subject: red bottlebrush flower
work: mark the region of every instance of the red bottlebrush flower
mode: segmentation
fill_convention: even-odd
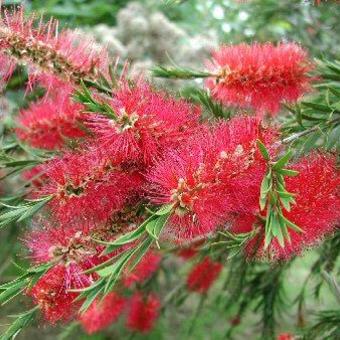
[[[223,267],[221,263],[215,262],[213,261],[207,256],[200,262],[193,267],[187,278],[187,286],[189,290],[197,292],[202,294],[206,293],[218,277]]]
[[[216,126],[214,130],[215,139],[221,156],[217,167],[219,180],[223,185],[225,191],[229,193],[230,198],[234,203],[232,215],[238,211],[253,211],[258,208],[258,200],[260,185],[267,169],[266,163],[257,146],[257,140],[261,140],[273,156],[277,153],[277,148],[275,145],[278,135],[277,130],[272,128],[264,127],[260,120],[256,118],[242,117],[236,117],[226,123],[221,123]]]
[[[74,264],[67,265],[69,266],[59,265],[53,267],[44,274],[33,287],[27,293],[39,306],[46,320],[54,325],[58,321],[67,321],[72,318],[79,307],[79,303],[75,303],[74,300],[78,294],[74,292],[68,291],[71,289],[78,289],[86,287],[91,283],[89,279],[86,275],[82,274],[78,266]]]
[[[70,263],[75,263],[83,270],[91,268],[108,258],[99,258],[99,254],[103,251],[103,247],[91,240],[92,225],[90,230],[90,227],[84,224],[80,225],[74,225],[70,224],[65,227],[52,225],[42,219],[38,221],[35,221],[36,227],[28,233],[24,240],[25,243],[30,253],[29,257],[36,264],[46,263],[50,261],[54,263],[62,263],[66,265]]]
[[[214,75],[206,80],[206,86],[211,90],[213,97],[227,105],[233,105],[241,107],[252,107],[261,115],[267,111],[273,114],[278,111],[282,102],[296,102],[300,96],[310,88],[310,79],[307,74],[313,67],[311,63],[308,59],[307,54],[300,46],[294,43],[282,43],[276,46],[267,42],[266,44],[256,44],[250,45],[242,44],[234,46],[223,46],[212,54],[212,61],[208,63],[208,67]]]
[[[132,271],[133,272],[126,273],[125,277],[123,279],[124,284],[126,287],[130,287],[133,283],[141,283],[145,281],[152,276],[153,273],[158,269],[160,261],[161,261],[161,257],[160,255],[155,253],[151,251],[146,254]]]
[[[246,248],[248,256],[266,256],[277,259],[287,259],[294,255],[302,252],[303,250],[316,244],[326,236],[334,231],[336,225],[340,220],[340,194],[339,190],[340,180],[340,173],[336,168],[335,159],[329,156],[318,154],[309,157],[305,157],[291,167],[299,172],[298,176],[286,178],[286,187],[287,191],[296,194],[295,198],[296,204],[291,206],[291,211],[284,211],[285,217],[300,227],[304,232],[297,232],[291,229],[288,229],[291,241],[286,241],[283,249],[279,244],[275,238],[265,252],[263,249],[263,240],[256,237],[250,241]],[[258,220],[256,216],[260,213],[258,209],[252,213],[237,214],[233,223],[232,231],[237,232],[246,232],[251,231],[254,226],[260,227],[264,224]],[[255,247],[259,248],[257,251]]]
[[[178,240],[193,239],[207,234],[213,231],[221,224],[225,223],[227,216],[236,209],[243,209],[241,197],[247,194],[248,187],[242,187],[242,181],[246,181],[250,186],[255,177],[260,184],[266,169],[265,164],[256,147],[256,139],[261,138],[267,143],[273,139],[273,132],[262,128],[257,119],[243,117],[234,119],[227,123],[219,124],[215,126],[212,132],[207,130],[187,141],[183,147],[176,150],[171,150],[152,168],[147,176],[149,183],[148,190],[151,201],[156,204],[173,204],[173,214],[169,220],[169,227],[165,230]]]
[[[190,240],[203,236],[213,231],[222,222],[226,203],[227,196],[221,197],[217,190],[217,186],[214,181],[215,177],[213,171],[209,168],[207,172],[204,166],[205,150],[200,146],[201,140],[197,144],[191,143],[186,150],[172,150],[165,154],[164,158],[155,165],[151,170],[148,176],[150,184],[148,187],[149,195],[153,203],[158,204],[174,204],[173,213],[169,220],[168,225],[165,232],[170,233],[170,237],[179,241]]]
[[[110,157],[117,157],[134,162],[139,161],[147,165],[157,158],[164,149],[178,144],[184,140],[193,129],[197,126],[200,112],[197,107],[193,107],[187,102],[174,99],[162,92],[155,92],[148,84],[138,81],[132,86],[122,81],[120,89],[114,94],[114,98],[110,103],[116,115],[116,119],[111,119],[101,116],[90,115],[88,125],[97,137],[100,147],[105,149]]]
[[[277,336],[277,340],[293,340],[295,339],[294,335],[293,335],[290,333],[282,333]]]
[[[67,223],[72,220],[82,220],[96,222],[105,221],[116,211],[120,210],[132,194],[136,192],[140,186],[142,180],[140,175],[133,170],[125,169],[118,163],[114,164],[103,158],[98,150],[90,150],[83,154],[69,153],[48,163],[46,167],[46,173],[47,181],[45,185],[34,193],[37,196],[52,196],[49,206],[57,219],[62,223]]]
[[[126,301],[125,299],[114,292],[110,292],[103,300],[95,300],[91,305],[87,311],[81,315],[79,319],[84,329],[88,334],[92,334],[99,331],[104,329],[116,321],[122,313],[125,307]]]
[[[81,110],[83,107],[81,104],[75,103],[71,100],[71,94],[68,89],[58,89],[58,93],[52,97],[46,97],[36,103],[33,103],[27,110],[22,110],[18,119],[18,128],[15,130],[19,138],[34,147],[48,149],[54,149],[62,147],[65,143],[65,139],[72,138],[77,138],[85,136],[84,130],[80,128],[82,118]]]
[[[0,61],[1,69],[5,67],[5,77],[1,81],[8,79],[17,63],[21,63],[28,64],[30,79],[40,78],[59,79],[63,81],[77,83],[83,78],[94,79],[99,71],[107,72],[108,60],[106,49],[100,49],[96,47],[93,41],[89,41],[75,32],[66,30],[58,33],[58,22],[54,20],[44,23],[38,18],[34,16],[25,17],[23,8],[20,7],[11,12],[5,11],[4,15],[0,17]]]
[[[131,330],[143,333],[149,332],[153,327],[155,322],[159,315],[160,303],[159,298],[154,294],[150,294],[147,296],[143,296],[140,292],[136,292],[131,298],[130,303],[126,326]]]

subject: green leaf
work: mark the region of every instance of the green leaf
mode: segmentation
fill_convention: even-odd
[[[96,241],[102,244],[106,244],[107,246],[104,252],[103,251],[103,255],[106,255],[110,253],[120,247],[120,246],[128,244],[137,240],[142,236],[145,231],[145,225],[151,220],[155,217],[151,216],[146,220],[136,229],[121,236],[115,240],[111,242],[105,242],[97,240]]]
[[[272,187],[272,181],[271,172],[270,170],[263,179],[261,184],[260,193],[260,209],[261,211],[265,209],[266,204],[267,200],[267,196]]]
[[[0,215],[0,228],[9,224],[16,221],[20,222],[32,216],[33,215],[52,199],[52,196],[48,196],[37,200],[28,200],[21,204],[17,206],[10,206],[0,202],[0,204],[8,208],[7,210],[11,210],[5,212]]]
[[[0,305],[2,305],[6,303],[19,294],[25,289],[27,284],[27,280],[21,280],[13,284],[8,288],[1,293],[0,296]]]
[[[290,192],[277,190],[275,191],[279,194],[280,198],[292,198],[293,196],[293,194],[289,193]]]
[[[152,69],[153,76],[158,77],[164,78],[179,79],[191,79],[202,78],[211,77],[212,75],[213,74],[207,72],[194,70],[189,68],[184,68],[176,66],[172,67],[157,66]]]
[[[86,297],[85,301],[83,303],[79,311],[81,313],[79,314],[85,313],[94,301],[99,295],[103,290],[105,288],[102,286],[97,289],[93,289]]]
[[[168,213],[160,216],[150,221],[145,227],[150,236],[156,240],[158,240],[158,238],[169,217],[170,213]]]
[[[124,261],[123,261],[115,268],[115,272],[113,272],[107,281],[106,285],[105,286],[104,294],[106,294],[111,291],[120,277],[123,270],[127,265],[132,263],[132,268],[133,268],[137,265],[148,250],[153,242],[153,239],[150,237],[146,237],[137,247],[133,248],[130,254],[129,255],[131,256],[124,257]]]
[[[112,264],[104,268],[97,271],[97,274],[102,277],[108,277],[117,273],[121,267],[123,265],[130,259],[134,252],[134,248],[130,250],[125,252],[121,254],[117,260]]]
[[[292,157],[293,155],[293,153],[290,149],[287,153],[276,162],[274,164],[272,168],[276,171],[276,170],[281,169],[283,168]]]
[[[163,206],[155,212],[156,213],[154,214],[159,216],[168,214],[172,211],[173,207],[173,204],[169,204],[171,205],[165,205]]]
[[[302,229],[292,222],[288,220],[285,216],[282,215],[282,217],[285,222],[289,227],[290,228],[294,230],[295,231],[302,233],[305,232]]]
[[[326,147],[329,149],[333,148],[336,144],[340,145],[340,125],[339,125],[332,129],[327,138],[327,140]]]
[[[20,331],[28,325],[33,319],[38,309],[38,305],[32,309],[21,314],[17,315],[17,318],[6,331],[6,332],[1,335],[0,338],[2,340],[11,340],[15,338],[20,332]]]
[[[259,140],[257,140],[257,145],[260,152],[264,159],[268,161],[270,160],[270,155],[267,149],[263,143]]]
[[[298,171],[289,169],[282,168],[280,169],[275,170],[280,174],[284,176],[289,176],[291,177],[296,176],[300,173]]]
[[[264,249],[267,249],[271,242],[272,238],[272,219],[273,213],[272,215],[271,207],[268,207],[265,226],[265,236]]]
[[[329,113],[332,109],[326,105],[320,104],[309,102],[302,102],[301,104],[307,107],[309,107],[315,110]]]
[[[291,203],[294,203],[295,202],[293,198],[293,201],[291,197],[280,197],[280,200],[284,208],[289,212],[291,209]]]

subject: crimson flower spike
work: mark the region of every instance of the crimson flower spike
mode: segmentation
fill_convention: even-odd
[[[233,46],[223,46],[212,53],[212,60],[208,61],[207,67],[215,76],[209,77],[206,81],[206,87],[210,89],[213,97],[226,105],[233,105],[239,107],[252,108],[261,116],[267,112],[274,114],[278,112],[282,102],[296,102],[300,96],[310,89],[311,78],[307,74],[313,69],[313,65],[309,59],[305,50],[296,43],[281,43],[276,46],[270,43],[265,44],[241,44]]]

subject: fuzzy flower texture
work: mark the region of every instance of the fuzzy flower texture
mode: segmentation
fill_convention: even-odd
[[[156,276],[163,263],[162,244],[182,249],[182,256],[197,263],[186,278],[187,291],[206,294],[221,273],[224,254],[200,256],[200,248],[208,238],[227,230],[236,234],[250,233],[255,236],[245,244],[245,257],[252,258],[288,259],[315,245],[335,231],[340,221],[340,175],[334,156],[320,151],[293,161],[286,167],[299,173],[286,179],[287,190],[296,196],[290,210],[283,209],[284,217],[301,228],[301,233],[288,228],[289,238],[284,247],[274,238],[268,247],[264,247],[265,213],[260,207],[261,184],[269,166],[259,150],[257,140],[261,141],[269,151],[271,159],[276,160],[283,154],[278,128],[260,119],[265,112],[276,113],[283,101],[295,102],[309,87],[308,73],[312,68],[304,50],[294,43],[224,46],[213,54],[213,61],[208,65],[212,75],[206,83],[213,97],[224,104],[254,108],[259,114],[255,117],[244,114],[236,116],[227,121],[204,121],[199,106],[156,89],[142,78],[130,79],[125,75],[116,79],[108,95],[90,87],[94,100],[109,109],[112,115],[85,112],[85,104],[75,102],[72,97],[82,81],[97,81],[98,75],[109,76],[106,49],[95,49],[92,43],[70,31],[57,32],[57,22],[53,21],[44,24],[34,17],[25,17],[20,7],[12,13],[4,12],[0,22],[0,82],[4,86],[18,64],[26,64],[29,77],[28,92],[38,86],[45,89],[45,94],[19,113],[15,132],[18,138],[30,147],[49,150],[46,161],[24,173],[28,199],[46,199],[46,203],[33,219],[32,225],[24,239],[32,264],[48,266],[47,270],[25,292],[39,308],[44,318],[51,324],[77,319],[87,333],[95,333],[125,317],[125,327],[132,331],[145,333],[151,330],[160,314],[162,302],[156,291],[162,291]],[[89,308],[82,314],[79,309],[83,302],[78,291],[105,280],[92,267],[115,262],[120,254],[139,248],[141,242],[137,238],[106,255],[103,242],[112,242],[122,235],[135,230],[150,216],[150,209],[154,211],[165,205],[172,207],[159,238],[160,250],[153,244],[138,264],[123,269],[115,287],[105,296],[95,296]]]
[[[207,68],[215,75],[206,81],[206,85],[210,90],[214,98],[226,105],[231,105],[245,108],[252,107],[260,116],[267,112],[274,114],[279,112],[281,102],[286,102],[290,103],[295,102],[310,88],[310,79],[307,74],[313,69],[313,66],[307,57],[307,53],[298,45],[294,43],[282,43],[276,46],[272,44],[269,43],[265,44],[256,44],[250,45],[242,44],[234,46],[224,46],[212,53],[212,60],[207,63]]]

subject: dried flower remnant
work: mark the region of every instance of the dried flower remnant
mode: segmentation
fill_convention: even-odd
[[[3,82],[8,80],[15,68],[16,64],[27,64],[29,69],[29,73],[31,80],[44,75],[61,80],[65,82],[79,83],[81,79],[87,79],[94,80],[101,70],[106,72],[107,68],[107,54],[105,49],[97,50],[93,46],[93,42],[84,40],[75,32],[67,30],[58,32],[58,22],[52,19],[45,23],[40,19],[32,15],[25,18],[23,7],[19,7],[10,12],[6,11],[0,20],[0,64],[2,69],[5,65],[6,72],[1,80]]]
[[[281,43],[276,46],[270,43],[264,44],[254,44],[252,45],[242,44],[234,46],[222,46],[212,54],[212,60],[208,62],[207,66],[214,75],[206,80],[206,85],[210,90],[213,97],[226,105],[233,105],[238,107],[253,108],[261,116],[267,112],[274,114],[278,112],[282,103],[285,102],[295,103],[310,87],[311,78],[307,75],[313,68],[312,62],[308,59],[306,51],[298,45],[294,43]]]
[[[137,292],[131,297],[130,303],[126,326],[129,330],[145,333],[149,332],[153,327],[155,322],[159,315],[160,303],[159,298],[155,294],[151,293],[145,297],[141,292]]]
[[[100,331],[106,328],[118,320],[119,316],[123,313],[126,303],[126,298],[119,296],[116,292],[111,292],[102,300],[95,300],[91,305],[87,311],[80,315],[79,319],[82,326],[87,334],[92,334]]]

